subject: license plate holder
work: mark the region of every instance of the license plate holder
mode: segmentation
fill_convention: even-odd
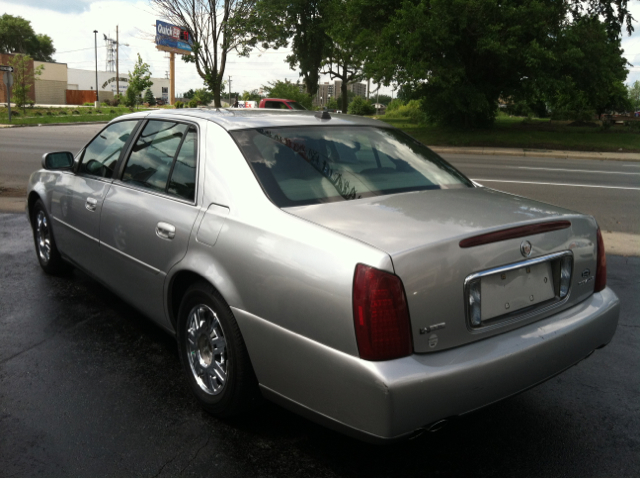
[[[482,277],[481,282],[482,299],[481,306],[481,318],[483,322],[519,311],[539,304],[555,298],[554,277],[551,264],[549,261],[500,272]]]

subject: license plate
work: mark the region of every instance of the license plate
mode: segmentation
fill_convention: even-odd
[[[550,262],[546,262],[491,275],[481,278],[481,317],[483,321],[510,313],[546,301],[555,297],[555,291],[553,285],[553,276]]]

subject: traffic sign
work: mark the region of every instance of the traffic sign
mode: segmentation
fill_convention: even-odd
[[[6,86],[10,88],[12,87],[14,82],[12,73],[8,71],[5,71],[3,75],[3,80]]]
[[[15,71],[14,70],[14,67],[10,66],[0,65],[0,71],[11,72]]]

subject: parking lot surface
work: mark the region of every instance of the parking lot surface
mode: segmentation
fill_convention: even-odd
[[[10,476],[519,476],[637,476],[640,469],[640,379],[640,259],[608,255],[609,284],[620,297],[622,307],[619,328],[612,342],[563,374],[531,390],[460,418],[440,432],[426,434],[413,440],[386,446],[368,445],[335,433],[267,402],[250,416],[222,421],[203,413],[192,397],[182,373],[174,339],[89,277],[77,271],[66,277],[47,277],[38,266],[27,220],[23,214],[0,214],[0,439],[0,476]]]

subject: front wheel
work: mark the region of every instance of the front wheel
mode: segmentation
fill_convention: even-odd
[[[203,408],[208,412],[219,417],[226,417],[243,412],[255,404],[259,396],[255,375],[239,328],[229,307],[213,287],[204,281],[191,286],[184,295],[180,306],[178,318],[178,337],[180,357],[191,388]]]
[[[33,207],[32,216],[32,224],[35,246],[37,255],[40,265],[45,272],[49,274],[60,274],[69,272],[72,269],[70,265],[63,260],[57,248],[51,226],[51,221],[41,200],[37,200]]]

